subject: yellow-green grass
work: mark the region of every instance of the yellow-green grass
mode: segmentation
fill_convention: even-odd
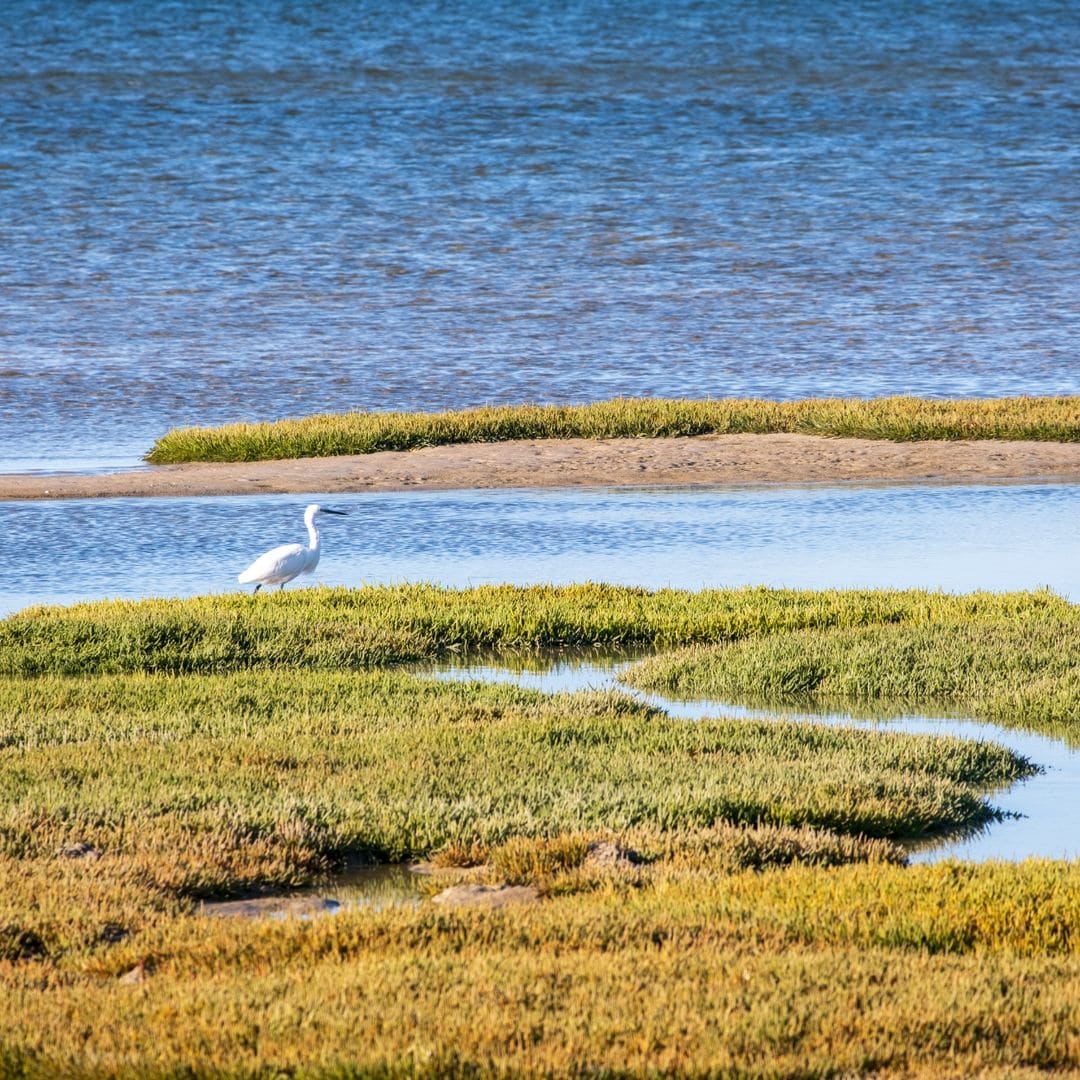
[[[670,876],[630,889],[619,886],[502,911],[358,911],[312,922],[227,922],[180,914],[91,954],[0,962],[0,1076],[253,1076],[702,1075],[752,1077],[854,1076],[1021,1076],[1080,1067],[1080,959],[1076,956],[1080,876],[1077,866],[1034,863],[1021,866],[801,869],[721,876]],[[136,969],[146,981],[126,986],[119,976]]]
[[[1027,722],[1059,723],[1069,708],[1076,609],[1048,593],[956,597],[915,591],[809,592],[756,589],[687,593],[602,587],[451,590],[408,586],[33,609],[0,624],[0,1077],[637,1075],[649,1072],[718,1076],[1023,1075],[1080,1068],[1080,868],[1073,864],[904,866],[895,839],[987,819],[985,791],[1026,773],[1027,762],[987,744],[769,722],[675,721],[618,693],[544,695],[514,687],[433,681],[385,665],[478,649],[586,645],[745,650],[750,671],[753,647],[795,657],[815,641],[865,642],[838,652],[837,673],[851,672],[836,700],[857,702],[880,654],[887,698],[954,697],[995,679],[1027,701]],[[480,879],[536,884],[541,900],[506,910],[358,910],[315,921],[224,921],[199,915],[199,898],[315,881],[349,854],[486,864]],[[586,856],[596,840],[611,840],[643,856],[635,867],[593,865]],[[783,679],[759,692],[783,697]]]
[[[628,684],[681,697],[847,709],[872,708],[960,712],[970,717],[1047,732],[1074,742],[1080,739],[1080,613],[1076,609],[1044,619],[958,622],[810,629],[742,640],[716,646],[700,646],[648,658],[623,674]]]
[[[137,672],[209,673],[258,668],[354,669],[482,649],[546,649],[571,646],[668,647],[760,637],[793,630],[898,625],[1007,623],[1018,627],[1075,625],[1076,609],[1050,592],[954,595],[915,590],[809,591],[757,588],[724,589],[693,592],[596,585],[515,587],[489,586],[457,590],[428,585],[402,585],[356,589],[310,589],[256,596],[233,594],[177,600],[117,601],[29,609],[0,622],[0,675],[71,674]]]
[[[551,837],[590,829],[695,834],[716,824],[808,826],[896,840],[982,823],[992,815],[980,792],[1028,774],[1029,765],[1004,749],[981,743],[765,722],[676,721],[618,694],[543,695],[511,687],[442,682],[379,671],[368,673],[243,673],[224,676],[128,676],[0,681],[0,713],[10,718],[0,759],[0,855],[20,860],[49,858],[68,843],[90,843],[95,849],[161,864],[156,882],[191,895],[221,894],[258,885],[281,885],[311,878],[349,852],[386,862],[427,855],[450,845],[496,845],[515,837]]]
[[[810,399],[788,402],[753,399],[619,399],[577,406],[504,405],[438,413],[356,412],[268,422],[180,428],[166,433],[145,456],[150,463],[161,464],[195,461],[244,461],[367,453],[447,444],[539,439],[694,436],[710,434],[789,433],[908,441],[930,439],[1017,439],[1068,442],[1080,440],[1080,397],[1029,397],[947,400],[894,397],[878,399]]]

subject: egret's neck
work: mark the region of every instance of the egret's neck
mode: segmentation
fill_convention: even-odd
[[[320,543],[320,534],[316,527],[313,519],[306,519],[306,523],[309,537],[309,549],[313,551],[318,551]]]

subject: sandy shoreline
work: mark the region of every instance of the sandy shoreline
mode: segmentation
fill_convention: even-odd
[[[349,493],[369,491],[434,490],[471,488],[757,484],[761,483],[976,482],[1031,479],[1080,482],[1080,444],[996,441],[898,443],[782,434],[707,436],[689,438],[536,440],[447,446],[367,455],[243,463],[170,465],[126,472],[89,475],[0,475],[0,500],[134,496],[199,496],[281,493]]]

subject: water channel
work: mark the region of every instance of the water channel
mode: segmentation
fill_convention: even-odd
[[[487,658],[484,662],[452,661],[418,667],[416,675],[460,681],[505,682],[546,693],[616,690],[688,722],[710,718],[744,718],[790,720],[858,728],[862,730],[948,736],[994,741],[1040,765],[1040,772],[1025,780],[986,793],[988,800],[1003,816],[977,830],[911,845],[908,855],[911,863],[929,863],[948,859],[1017,861],[1029,857],[1074,858],[1080,855],[1080,835],[1076,830],[1080,784],[1080,747],[1044,735],[956,717],[880,713],[870,718],[834,712],[812,712],[780,707],[765,709],[712,700],[683,700],[633,690],[619,681],[620,672],[641,657],[635,655],[590,653],[587,657],[578,655]],[[331,880],[286,896],[208,904],[205,911],[220,917],[309,918],[359,907],[371,910],[420,904],[423,893],[423,874],[403,865],[371,866],[350,866]]]
[[[917,862],[956,858],[975,861],[995,859],[1017,860],[1029,857],[1070,858],[1080,855],[1080,833],[1075,826],[1080,817],[1080,746],[1040,734],[964,718],[888,713],[866,717],[834,712],[817,712],[784,707],[752,708],[725,701],[674,699],[663,695],[641,693],[620,683],[618,674],[635,660],[614,656],[544,661],[534,658],[519,663],[504,658],[496,662],[444,664],[426,669],[427,675],[458,680],[505,681],[549,693],[615,689],[688,721],[711,718],[744,718],[790,720],[875,731],[935,735],[994,741],[1038,764],[1042,772],[1010,786],[987,793],[988,801],[1005,816],[970,834],[931,841],[912,849],[910,859]]]

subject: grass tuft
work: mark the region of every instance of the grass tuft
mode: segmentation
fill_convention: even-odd
[[[592,584],[565,586],[486,586],[460,590],[412,584],[354,589],[309,589],[253,596],[241,593],[176,600],[115,601],[29,609],[0,622],[0,676],[142,672],[205,674],[252,669],[354,670],[483,649],[530,650],[575,647],[672,647],[764,637],[794,630],[899,625],[1011,622],[1020,627],[1075,618],[1070,604],[1049,592],[955,596],[918,590],[809,591],[757,588],[693,591],[644,589]]]
[[[1080,612],[1073,606],[1026,620],[1017,618],[856,627],[822,627],[734,641],[720,646],[697,646],[646,659],[623,674],[628,685],[687,698],[715,698],[749,704],[792,705],[818,709],[862,707],[960,712],[974,718],[1043,731],[1075,742],[1080,741]]]
[[[946,400],[894,397],[877,399],[811,399],[789,402],[754,399],[618,399],[577,406],[496,406],[438,413],[358,412],[268,422],[180,428],[166,433],[145,456],[153,464],[205,461],[227,462],[363,454],[388,450],[399,451],[439,445],[531,439],[673,437],[718,434],[794,433],[900,441],[927,440],[997,439],[1072,442],[1080,440],[1080,397],[1024,397],[993,399]]]

